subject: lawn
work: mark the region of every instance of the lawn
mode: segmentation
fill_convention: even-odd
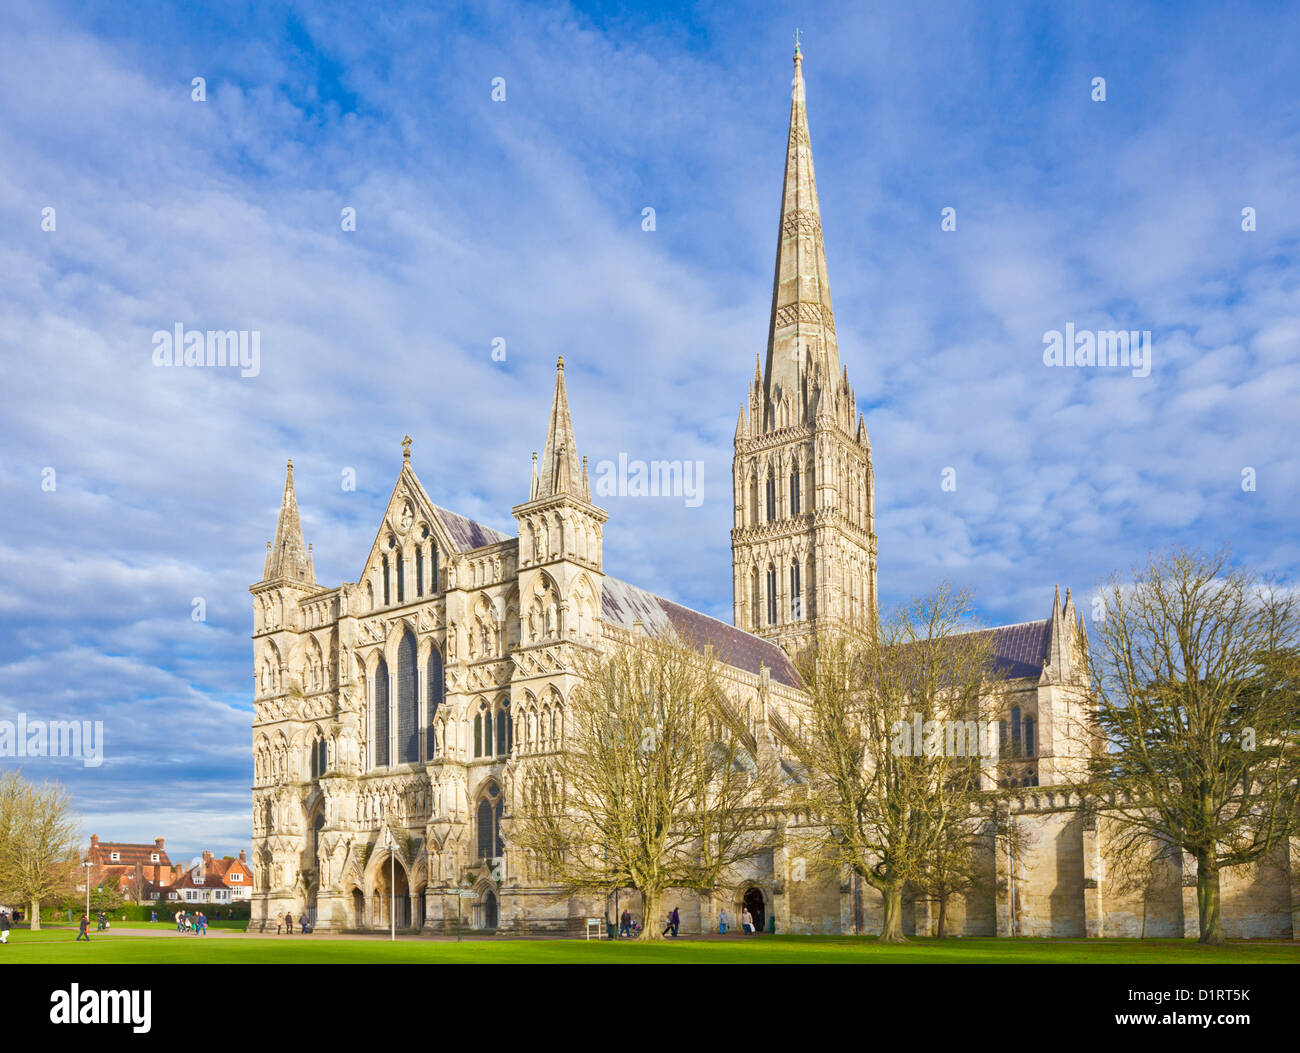
[[[1300,944],[1239,942],[1212,949],[1189,941],[975,939],[917,939],[903,945],[884,945],[869,937],[764,936],[693,939],[645,944],[629,941],[540,940],[483,938],[462,942],[440,939],[331,938],[327,936],[182,935],[163,925],[134,924],[138,927],[116,927],[107,934],[91,933],[91,944],[74,942],[75,930],[46,928],[40,932],[12,931],[9,944],[0,948],[0,964],[148,964],[477,963],[592,964],[657,963],[792,964],[903,963],[1118,963],[1129,964],[1196,963],[1209,964],[1300,963]]]

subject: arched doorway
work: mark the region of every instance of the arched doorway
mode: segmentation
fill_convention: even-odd
[[[361,889],[354,887],[352,891],[352,901],[354,916],[354,928],[359,929],[365,928],[365,898]]]
[[[386,856],[376,872],[375,893],[375,913],[371,920],[372,927],[387,929],[391,926],[394,916],[398,930],[411,927],[411,901],[408,880],[405,868],[399,860],[395,864]],[[394,885],[390,889],[390,877]]]
[[[750,887],[745,892],[742,899],[742,910],[748,910],[753,918],[755,932],[765,932],[766,915],[763,894],[758,888]]]
[[[497,897],[492,889],[486,889],[483,893],[479,906],[480,923],[479,927],[485,929],[497,929],[499,922],[499,909]]]

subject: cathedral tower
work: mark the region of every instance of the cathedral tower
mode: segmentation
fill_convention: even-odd
[[[874,482],[869,438],[838,351],[808,129],[801,52],[796,45],[792,101],[766,361],[756,360],[754,377],[736,428],[733,468],[734,524],[732,533],[734,624],[796,651],[820,621],[866,616],[876,609],[876,537],[874,531]]]

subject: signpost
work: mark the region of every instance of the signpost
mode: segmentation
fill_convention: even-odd
[[[385,846],[388,850],[390,855],[390,940],[395,941],[395,855],[393,851],[394,843],[391,827],[385,826]]]
[[[472,900],[476,897],[471,883],[467,877],[461,883],[457,892],[458,914],[458,943],[462,938],[462,900],[468,899]]]

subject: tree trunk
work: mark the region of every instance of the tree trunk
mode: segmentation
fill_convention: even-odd
[[[896,943],[907,942],[902,930],[902,888],[900,884],[887,885],[881,890],[884,903],[884,918],[879,942],[890,943]]]
[[[40,931],[39,900],[33,900],[30,905],[30,909],[29,918],[31,931]]]
[[[1225,941],[1221,923],[1220,902],[1220,879],[1217,861],[1212,848],[1206,852],[1197,853],[1197,894],[1200,934],[1199,943],[1212,945],[1222,945]]]
[[[946,937],[946,912],[948,897],[946,894],[939,896],[939,910],[938,915],[937,938],[942,939]]]
[[[666,921],[659,913],[660,896],[657,890],[650,890],[642,889],[643,915],[641,934],[637,937],[638,941],[655,941],[663,939],[663,927]]]

